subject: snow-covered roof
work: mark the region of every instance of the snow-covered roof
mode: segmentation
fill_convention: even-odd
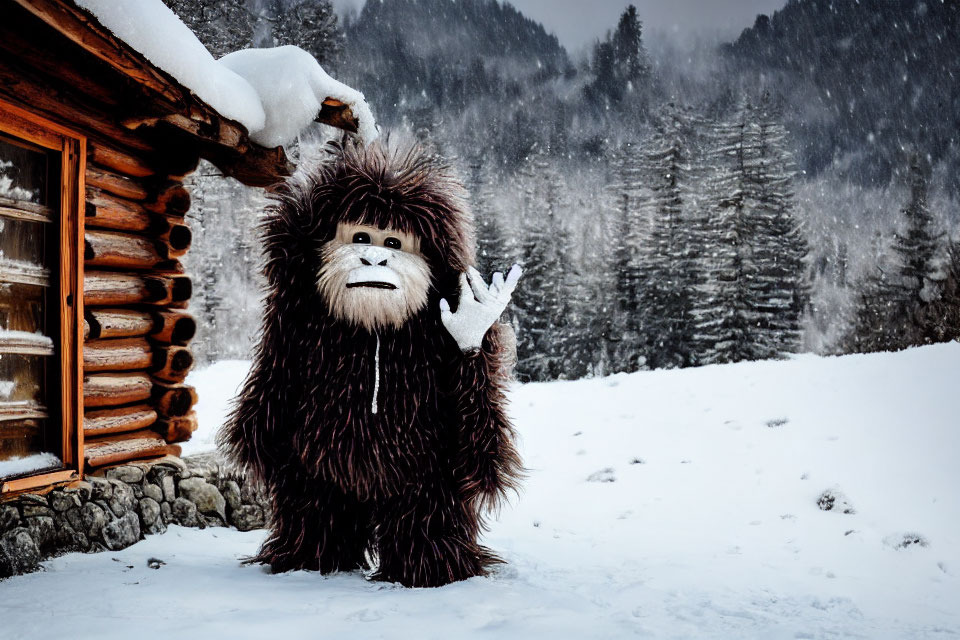
[[[325,99],[332,98],[347,104],[358,121],[358,134],[367,143],[377,136],[377,129],[370,109],[361,93],[331,78],[310,54],[295,46],[237,51],[216,60],[188,27],[160,0],[74,0],[77,5],[94,15],[101,24],[156,66],[167,73],[224,117],[237,121],[247,129],[251,140],[263,146],[272,147],[293,142],[298,134],[314,121]]]
[[[273,147],[290,141],[318,115],[323,99],[333,98],[351,106],[352,113],[358,120],[358,135],[367,143],[378,136],[373,116],[362,93],[330,77],[311,54],[296,46],[288,45],[274,48],[241,50],[223,56],[216,64],[242,77],[258,94],[265,116],[265,125],[255,134],[251,133],[251,139],[264,146]]]

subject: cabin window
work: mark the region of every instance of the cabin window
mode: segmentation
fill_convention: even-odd
[[[0,472],[5,476],[62,468],[62,437],[53,427],[60,383],[54,339],[58,314],[51,313],[55,308],[57,250],[55,203],[60,170],[57,155],[7,136],[0,136],[0,419]]]
[[[33,487],[30,477],[38,479],[38,487],[78,475],[81,444],[77,422],[80,410],[78,335],[80,265],[77,256],[82,154],[82,140],[0,102],[0,490],[5,493]]]

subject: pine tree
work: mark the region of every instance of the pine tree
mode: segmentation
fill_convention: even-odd
[[[915,154],[911,158],[909,172],[910,201],[901,211],[907,223],[905,232],[896,234],[893,249],[899,257],[900,267],[899,271],[901,294],[904,304],[913,306],[931,300],[936,294],[932,275],[933,267],[933,259],[938,247],[938,237],[934,235],[932,228],[932,217],[928,204],[928,171],[919,156]]]
[[[525,274],[514,297],[514,309],[513,316],[518,345],[517,377],[522,381],[541,381],[565,377],[564,365],[571,329],[569,300],[572,292],[568,268],[570,249],[569,233],[564,224],[563,215],[567,202],[563,184],[556,170],[542,153],[529,159],[521,172],[523,236],[520,243]]]
[[[207,335],[198,336],[200,340],[200,348],[194,347],[200,353],[202,363],[216,362],[221,356],[220,344],[216,337],[219,331],[218,322],[218,316],[223,310],[223,298],[219,292],[219,275],[222,270],[222,265],[218,265],[211,259],[201,259],[201,267],[199,273],[199,292],[203,292],[196,301],[191,301],[191,307],[198,307],[200,325],[207,330]]]
[[[271,24],[271,33],[275,46],[291,44],[298,46],[313,55],[322,66],[334,66],[339,60],[344,48],[344,35],[338,23],[338,19],[330,0],[272,0],[261,17]]]
[[[190,28],[216,59],[230,52],[251,47],[254,41],[256,16],[246,8],[246,0],[164,0],[165,4]]]
[[[344,48],[344,36],[330,0],[268,0],[260,11],[251,10],[246,0],[164,0],[217,59],[230,52],[254,46],[276,46],[293,44],[311,53],[321,65],[336,64]]]
[[[698,335],[704,363],[775,358],[797,350],[800,346],[801,320],[810,295],[806,262],[808,245],[795,215],[795,198],[792,188],[792,161],[785,145],[786,131],[766,108],[757,109],[743,102],[732,120],[715,122],[711,129],[715,172],[707,181],[712,216],[707,225],[710,248],[705,260],[705,281],[701,287],[707,301],[698,312]]]
[[[184,267],[197,284],[189,306],[198,318],[198,333],[191,346],[199,362],[204,363],[223,358],[246,358],[260,324],[262,277],[259,266],[261,258],[258,223],[267,203],[262,190],[247,187],[222,175],[204,160],[199,169],[185,183],[191,193],[193,205],[187,216],[193,233],[193,250],[184,257]]]
[[[942,278],[939,284],[939,296],[923,305],[916,315],[919,330],[911,342],[916,344],[943,342],[960,339],[960,238],[948,243],[945,248]]]
[[[907,311],[897,302],[900,288],[891,282],[892,276],[885,271],[880,269],[862,284],[850,332],[843,342],[842,351],[863,353],[902,348],[906,346],[900,338],[906,319],[903,314]]]
[[[952,334],[943,318],[951,317],[949,269],[941,269],[936,259],[940,241],[931,228],[933,219],[927,201],[928,169],[918,155],[912,155],[908,175],[910,197],[902,212],[906,222],[904,231],[896,234],[893,244],[894,265],[885,269],[883,265],[863,283],[851,331],[843,342],[845,351],[866,352],[903,349]],[[955,247],[949,247],[944,251],[948,266],[955,255]]]
[[[754,233],[753,257],[756,267],[756,278],[749,284],[753,290],[760,343],[766,357],[776,357],[797,351],[801,341],[801,320],[809,299],[806,259],[809,249],[803,231],[794,214],[795,198],[790,154],[786,146],[786,129],[772,116],[764,102],[753,113],[755,117],[753,131],[755,135],[752,174],[755,182]]]
[[[748,300],[747,286],[749,265],[744,258],[747,253],[745,242],[749,237],[743,167],[743,127],[736,123],[716,122],[712,130],[715,140],[715,171],[706,184],[711,197],[709,218],[706,227],[706,249],[701,262],[704,278],[700,288],[703,303],[694,313],[697,326],[698,357],[703,364],[724,363],[753,358],[754,354],[750,347],[750,331],[752,323]]]
[[[640,300],[644,287],[644,275],[639,265],[639,256],[644,239],[640,214],[640,203],[642,198],[643,178],[640,145],[625,142],[614,158],[613,163],[615,178],[610,190],[613,211],[612,222],[606,225],[609,236],[605,238],[612,257],[614,284],[613,288],[614,300],[612,327],[614,345],[611,360],[612,371],[635,371],[644,364],[641,346],[641,309]]]
[[[502,221],[492,202],[495,197],[495,185],[485,173],[480,187],[473,194],[473,208],[476,224],[477,246],[477,267],[486,278],[496,271],[506,272],[518,258],[512,239],[505,233]]]
[[[615,105],[620,104],[628,95],[641,93],[648,81],[650,73],[650,64],[642,39],[642,25],[635,6],[629,5],[623,12],[613,33],[608,33],[605,41],[597,41],[594,47],[592,59],[592,71],[595,79],[588,87],[588,93],[602,95]]]
[[[619,317],[617,299],[614,288],[617,278],[614,256],[610,249],[618,236],[602,208],[597,215],[587,220],[581,238],[581,254],[577,261],[581,266],[570,280],[573,290],[571,297],[571,329],[566,351],[567,362],[565,369],[567,376],[573,379],[607,375],[615,371],[626,370],[617,360],[622,342],[622,324],[618,322]],[[586,207],[591,194],[582,194],[577,205],[581,211]]]
[[[642,24],[639,20],[636,7],[630,4],[621,16],[612,38],[613,57],[618,79],[629,91],[638,87],[646,78],[650,71],[650,63],[642,39]]]
[[[647,145],[643,159],[644,173],[650,196],[640,206],[650,224],[650,231],[638,259],[644,285],[641,296],[643,350],[648,364],[652,368],[684,367],[697,363],[694,307],[700,275],[700,268],[697,259],[699,238],[694,217],[689,154],[679,113],[669,113]]]

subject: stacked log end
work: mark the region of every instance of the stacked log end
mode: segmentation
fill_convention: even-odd
[[[175,443],[188,440],[197,426],[195,389],[183,383],[194,362],[188,346],[196,331],[196,322],[184,309],[192,293],[192,286],[179,261],[189,248],[193,237],[183,218],[190,205],[190,197],[182,183],[182,167],[160,168],[163,163],[93,142],[88,147],[87,188],[84,245],[84,435],[86,464],[92,468],[180,453]]]

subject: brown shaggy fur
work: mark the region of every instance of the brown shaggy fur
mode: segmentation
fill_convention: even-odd
[[[264,223],[269,291],[261,338],[250,373],[220,439],[221,448],[264,483],[273,501],[272,531],[255,559],[277,570],[310,569],[326,572],[364,568],[367,553],[379,562],[373,577],[410,586],[436,586],[482,574],[498,559],[478,543],[484,509],[494,508],[518,480],[522,468],[512,440],[514,432],[505,414],[504,386],[508,375],[503,326],[493,325],[480,350],[463,354],[440,322],[439,299],[458,300],[458,275],[474,262],[472,220],[461,197],[462,189],[445,167],[414,148],[398,154],[381,145],[365,148],[349,145],[337,148],[328,162],[285,187]],[[340,220],[405,230],[421,238],[420,252],[430,267],[433,283],[426,306],[398,328],[386,327],[374,332],[332,316],[317,287],[322,245],[331,239]],[[370,401],[375,375],[376,339],[380,341],[379,411],[372,414]]]

